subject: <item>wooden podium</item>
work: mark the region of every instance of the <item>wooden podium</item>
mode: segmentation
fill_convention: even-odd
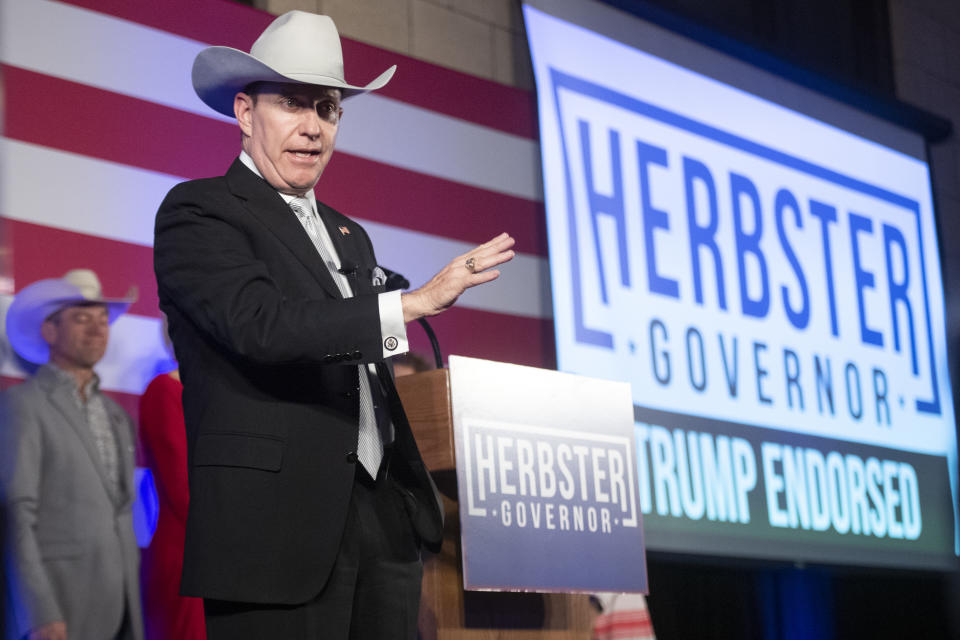
[[[449,372],[443,369],[396,378],[396,385],[426,465],[442,493],[446,518],[443,546],[438,555],[425,555],[419,628],[422,640],[588,640],[591,636],[591,626],[595,613],[587,595],[464,591],[463,584],[459,513],[456,483],[456,467]]]

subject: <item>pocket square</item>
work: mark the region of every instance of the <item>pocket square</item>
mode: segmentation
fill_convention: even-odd
[[[372,284],[376,287],[385,285],[387,277],[383,269],[378,266],[375,266],[372,271]]]

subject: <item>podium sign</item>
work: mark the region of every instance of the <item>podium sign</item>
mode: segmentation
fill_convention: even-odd
[[[449,361],[462,537],[464,585],[465,589],[583,592],[647,592],[647,585],[642,522],[637,495],[637,478],[632,399],[628,384],[527,367],[454,356]]]

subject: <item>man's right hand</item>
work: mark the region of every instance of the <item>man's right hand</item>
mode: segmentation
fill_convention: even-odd
[[[421,287],[402,296],[404,322],[410,322],[421,317],[436,315],[453,305],[462,293],[468,288],[494,280],[500,275],[500,271],[490,269],[512,259],[515,254],[511,248],[516,242],[508,233],[502,234],[454,259],[428,282]]]
[[[66,623],[63,621],[57,621],[43,625],[32,630],[27,637],[27,640],[67,640],[67,634]]]

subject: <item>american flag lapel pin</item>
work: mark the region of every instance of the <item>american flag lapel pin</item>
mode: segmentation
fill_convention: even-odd
[[[345,226],[339,226],[339,230],[341,234],[341,235],[345,236],[350,235],[350,230]]]

